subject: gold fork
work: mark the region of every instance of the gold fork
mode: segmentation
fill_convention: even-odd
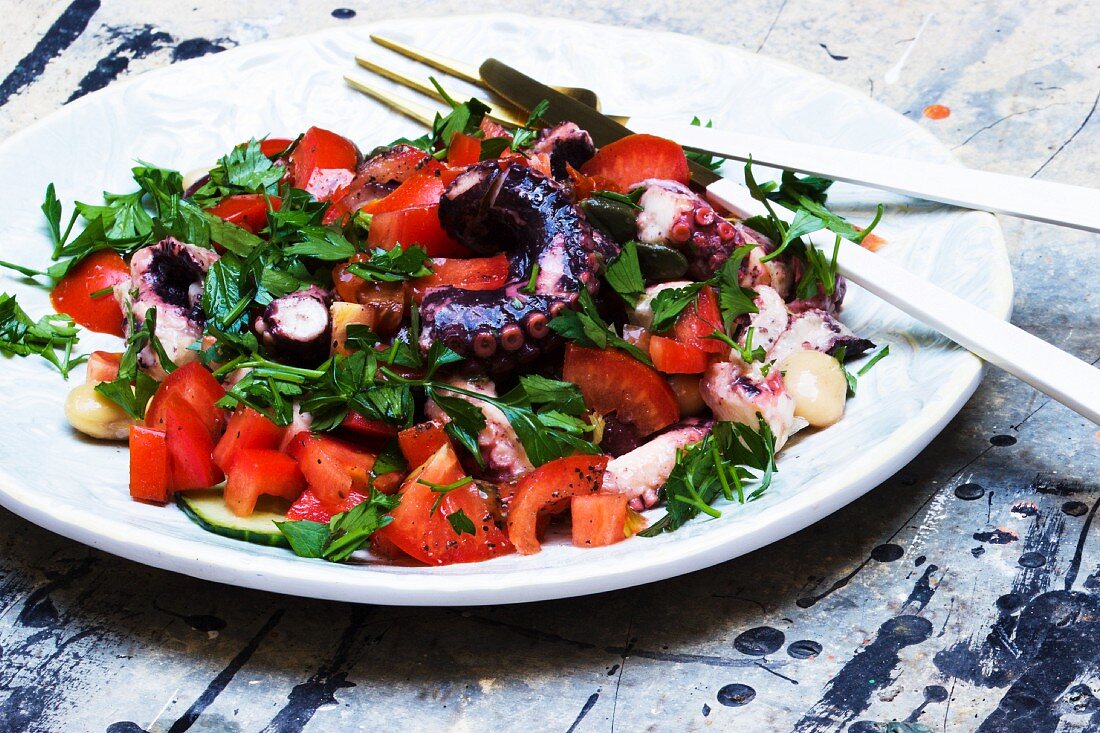
[[[495,94],[481,78],[476,67],[457,60],[419,49],[386,37],[371,34],[371,41],[411,59],[473,85],[489,93],[495,101],[491,103],[483,100],[491,110],[488,116],[494,121],[511,126],[523,126],[527,119],[527,111],[519,109]],[[428,105],[396,95],[346,74],[344,79],[353,88],[379,101],[397,111],[427,126],[432,125],[438,110]],[[449,103],[445,96],[455,98],[450,92],[440,86],[443,92],[403,73],[361,56],[356,56],[357,64],[368,71],[439,102]],[[599,111],[599,98],[594,91],[580,87],[565,87],[555,86],[554,89]],[[611,117],[621,121],[627,118]]]

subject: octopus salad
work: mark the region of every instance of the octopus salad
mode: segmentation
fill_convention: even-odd
[[[691,165],[718,165],[663,138],[632,134],[597,149],[590,135],[572,122],[549,124],[536,112],[524,128],[504,128],[472,99],[438,120],[431,133],[362,152],[352,140],[316,126],[293,139],[264,138],[237,145],[210,169],[189,176],[143,164],[134,169],[135,192],[106,195],[103,206],[77,204],[67,221],[51,184],[43,208],[55,246],[48,270],[4,265],[48,282],[57,314],[33,322],[9,295],[0,297],[4,352],[42,355],[64,373],[86,360],[86,382],[71,389],[64,409],[73,428],[93,438],[129,442],[129,492],[135,501],[175,505],[206,530],[320,559],[441,565],[538,552],[552,523],[584,549],[675,530],[701,513],[715,517],[763,494],[777,470],[776,454],[799,430],[825,428],[839,421],[858,377],[886,353],[838,320],[846,286],[829,256],[801,238],[818,228],[867,244],[871,227],[858,229],[825,208],[828,181],[786,173],[778,183],[757,184],[748,165],[745,180],[770,215],[741,220],[711,203],[691,183]],[[118,351],[75,356],[78,326],[121,337]],[[855,374],[845,364],[862,359]]]

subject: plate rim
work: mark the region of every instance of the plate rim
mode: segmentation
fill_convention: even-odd
[[[401,573],[360,566],[321,565],[296,558],[275,558],[249,551],[251,544],[229,547],[187,538],[173,538],[166,544],[162,533],[63,504],[52,505],[21,486],[5,467],[0,467],[0,505],[47,530],[120,557],[157,568],[230,585],[311,598],[389,605],[447,606],[510,603],[545,600],[609,591],[671,578],[725,562],[785,538],[826,517],[882,483],[918,455],[960,410],[979,386],[984,370],[981,359],[965,352],[942,392],[952,396],[928,403],[916,416],[852,466],[860,471],[855,477],[851,471],[814,483],[769,509],[769,522],[742,530],[733,543],[720,532],[703,533],[685,541],[688,549],[641,565],[628,556],[619,558],[610,572],[598,560],[541,570],[537,578],[523,578],[520,573],[455,573],[476,565],[437,567],[401,567]],[[148,83],[187,65],[193,69],[217,64],[225,53],[314,43],[327,36],[367,33],[381,26],[415,22],[419,18],[396,18],[259,42],[137,74],[59,108],[0,142],[0,155],[57,118],[77,113],[105,93],[118,94],[136,83]],[[1010,316],[1014,290],[1006,243],[998,219],[989,213],[979,214],[988,218],[996,253],[988,286],[989,301],[980,305],[1004,320]],[[769,63],[825,82],[831,91],[869,102],[902,119],[957,163],[955,155],[929,131],[882,103],[861,95],[853,88],[778,58],[765,55]],[[553,17],[554,22],[649,36],[671,36],[713,46],[736,55],[759,56],[744,50],[670,31],[635,28]],[[514,12],[439,15],[435,20],[451,18],[510,21],[527,24],[547,21]]]

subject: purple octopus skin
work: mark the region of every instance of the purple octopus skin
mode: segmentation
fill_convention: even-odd
[[[645,443],[609,462],[605,472],[602,490],[606,492],[624,493],[630,497],[629,506],[636,511],[653,507],[658,502],[658,491],[667,480],[676,462],[677,452],[682,448],[700,441],[710,432],[712,421],[696,418],[691,418],[675,424],[654,435]]]
[[[595,155],[595,146],[589,133],[572,122],[566,121],[541,131],[538,139],[531,149],[534,154],[548,154],[551,172],[554,178],[559,181],[567,181],[569,178],[567,166],[578,169]]]
[[[297,291],[273,300],[254,324],[254,330],[261,339],[268,353],[284,362],[295,366],[310,367],[318,365],[328,357],[331,337],[330,297],[325,291],[315,285],[305,290]]]
[[[216,252],[179,241],[170,237],[140,250],[131,259],[131,281],[115,286],[115,295],[125,310],[133,311],[135,328],[141,328],[148,309],[155,308],[157,315],[156,334],[166,353],[177,365],[195,360],[197,353],[189,347],[201,337],[205,316],[201,307],[204,280],[209,266],[219,258]],[[165,373],[154,351],[148,345],[138,356],[139,366],[159,379]],[[128,324],[124,323],[124,330],[128,330]]]
[[[434,341],[441,341],[460,354],[483,364],[491,374],[502,374],[560,347],[561,339],[549,327],[549,320],[574,303],[582,287],[595,295],[599,286],[597,275],[601,260],[608,261],[618,255],[619,245],[594,229],[560,184],[534,170],[515,163],[501,167],[496,160],[475,165],[455,179],[443,193],[439,213],[442,225],[451,236],[478,254],[489,255],[505,250],[509,258],[508,282],[500,289],[474,292],[448,286],[427,290],[420,307],[423,326],[419,343],[425,351]],[[539,270],[531,288],[529,282],[537,264]]]

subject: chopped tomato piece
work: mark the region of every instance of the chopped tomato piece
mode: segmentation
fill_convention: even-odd
[[[433,287],[452,286],[466,290],[490,290],[504,287],[507,281],[509,267],[508,258],[503,254],[490,257],[464,259],[458,258],[434,258],[432,266],[432,274],[412,281],[412,296],[415,303],[420,303],[426,290]]]
[[[87,363],[86,382],[95,383],[112,381],[117,378],[122,354],[117,352],[95,351],[89,356]]]
[[[281,199],[277,197],[268,197],[262,194],[244,194],[226,197],[207,211],[256,235],[268,225],[268,200],[273,211],[279,211],[281,207]]]
[[[349,185],[354,178],[359,155],[356,146],[348,139],[322,128],[311,127],[305,133],[289,156],[288,167],[291,182],[294,187],[306,190],[319,200],[327,200]]]
[[[227,507],[237,516],[250,516],[260,495],[270,495],[293,501],[306,489],[306,481],[293,458],[276,450],[251,449],[239,451],[228,473],[224,497]]]
[[[216,402],[225,396],[225,390],[208,370],[198,362],[189,362],[169,374],[157,390],[149,404],[145,418],[146,425],[159,429],[165,429],[165,400],[170,393],[177,393],[185,400],[207,427],[212,439],[217,439],[223,431],[226,421],[226,410],[217,407]]]
[[[680,420],[679,406],[674,393],[664,378],[655,370],[623,352],[613,349],[596,349],[567,344],[563,369],[563,379],[578,385],[588,407],[602,414],[615,413],[618,421],[631,424],[643,437]]]
[[[539,552],[541,547],[537,532],[539,517],[559,512],[567,508],[572,497],[597,493],[601,487],[604,473],[609,460],[608,456],[579,455],[557,459],[542,465],[522,478],[516,489],[507,519],[508,537],[520,554],[533,554]]]
[[[130,465],[129,486],[130,494],[133,499],[159,503],[166,503],[172,494],[169,485],[167,446],[165,432],[131,424],[129,431],[129,461]]]
[[[442,447],[408,477],[400,489],[401,502],[391,513],[394,521],[375,533],[381,546],[394,546],[423,563],[438,565],[480,561],[511,552],[512,547],[504,533],[497,525],[492,505],[473,482],[447,491],[436,510],[431,511],[440,494],[421,481],[437,485],[453,484],[467,477],[451,447],[448,443]],[[473,524],[474,534],[458,533],[452,523],[462,519],[447,519],[460,511]]]
[[[668,374],[698,374],[704,372],[708,364],[708,354],[699,348],[668,338],[654,335],[649,338],[649,353],[655,367],[658,371]]]
[[[130,268],[114,250],[109,249],[95,252],[79,263],[56,284],[51,293],[51,303],[56,311],[70,316],[78,324],[96,332],[123,336],[123,313],[113,292],[100,292],[130,279]]]
[[[403,183],[418,172],[437,173],[444,167],[430,155],[405,143],[370,157],[360,166],[354,178],[326,212],[323,221],[326,225],[335,222],[371,203],[387,196],[395,186]]]
[[[614,493],[599,493],[594,494],[574,496],[571,501],[572,529],[572,542],[576,547],[599,547],[613,544],[625,539],[628,497],[624,494]]]
[[[260,149],[263,154],[271,159],[279,156],[292,144],[293,140],[285,138],[266,138],[260,142]]]
[[[397,211],[414,207],[438,204],[444,189],[444,184],[438,172],[421,171],[415,174],[403,183],[386,197],[367,204],[363,208],[366,212],[374,214]]]
[[[347,498],[337,503],[327,503],[320,500],[311,488],[306,488],[294,502],[287,512],[286,516],[288,520],[295,521],[305,520],[326,523],[335,515],[349,510],[368,498],[368,494],[352,490]]]
[[[368,238],[368,246],[390,249],[399,243],[405,246],[415,244],[424,248],[429,256],[436,257],[468,256],[470,251],[450,237],[443,229],[438,217],[438,203],[429,205],[417,206],[405,209],[374,214]]]
[[[248,407],[242,407],[232,414],[228,422],[226,430],[214,449],[213,456],[215,463],[224,471],[229,471],[238,454],[243,451],[260,449],[271,450],[277,449],[283,440],[285,429],[277,425],[265,416]]]
[[[329,436],[316,436],[304,431],[294,437],[285,451],[297,460],[300,468],[314,492],[321,501],[336,504],[348,498],[353,489],[362,492],[368,489],[370,473],[375,461],[375,455],[360,450],[351,444]]]
[[[174,490],[205,489],[218,484],[225,476],[213,459],[214,443],[207,426],[180,392],[170,391],[164,401],[165,429],[170,477],[170,487]]]
[[[493,138],[504,138],[510,140],[514,137],[509,130],[500,124],[493,121],[487,117],[484,117],[479,125],[479,129],[483,132],[486,139]]]
[[[398,434],[397,427],[383,421],[368,419],[353,411],[349,411],[341,424],[341,428],[345,431],[365,439],[381,439],[392,438]]]
[[[681,312],[674,325],[671,334],[673,338],[682,343],[711,354],[722,354],[728,352],[728,346],[716,339],[706,338],[714,332],[723,330],[721,314],[719,308],[717,296],[713,288],[705,285],[697,295],[695,302]]]
[[[475,137],[457,131],[452,137],[448,150],[448,163],[453,166],[467,166],[477,163],[480,157],[481,149],[481,140]]]
[[[424,463],[442,447],[450,444],[450,440],[441,423],[434,421],[427,421],[398,432],[398,440],[401,451],[410,467],[417,467]]]
[[[691,181],[687,158],[681,146],[672,140],[647,134],[632,134],[601,147],[592,158],[581,167],[581,174],[601,177],[612,183],[619,192],[626,193],[630,187],[646,179],[653,178],[672,180],[685,184]]]

